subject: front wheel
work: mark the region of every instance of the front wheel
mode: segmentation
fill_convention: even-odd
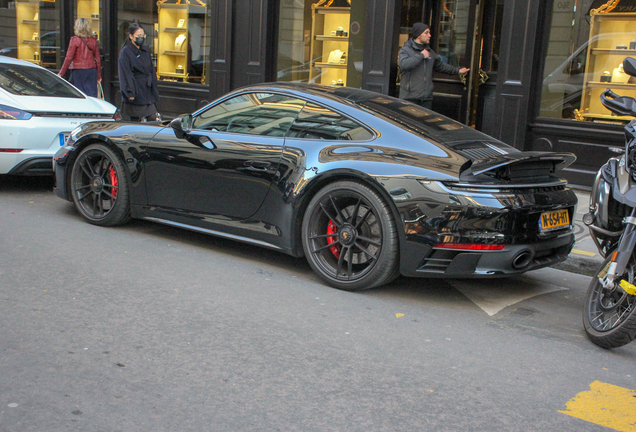
[[[375,191],[360,183],[348,181],[341,181],[330,184],[318,192],[311,201],[304,216],[302,227],[302,238],[305,254],[312,269],[326,282],[336,288],[351,291],[364,290],[385,284],[397,277],[399,270],[398,236],[393,216],[388,205]]]
[[[71,175],[71,195],[76,208],[83,217],[91,223],[102,226],[111,226],[126,223],[130,218],[130,201],[128,184],[125,172],[125,167],[118,155],[105,145],[101,144],[93,144],[81,151],[72,168]]]
[[[619,287],[613,290],[603,288],[597,276],[610,264],[611,256],[603,264],[589,286],[584,305],[583,320],[586,333],[592,342],[603,348],[616,348],[627,344],[636,338],[636,296],[627,294]],[[628,264],[625,274],[620,278],[634,285],[636,262],[633,256]]]

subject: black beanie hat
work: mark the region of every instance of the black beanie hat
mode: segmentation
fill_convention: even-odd
[[[411,36],[414,39],[418,38],[425,30],[429,29],[429,25],[422,23],[420,23],[419,22],[414,24],[412,29]]]

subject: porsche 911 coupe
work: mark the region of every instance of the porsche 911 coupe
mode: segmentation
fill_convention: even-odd
[[[400,275],[415,277],[494,277],[518,274],[565,260],[574,243],[572,221],[577,202],[575,194],[557,174],[576,159],[571,153],[522,152],[484,134],[414,104],[377,93],[353,88],[280,83],[255,85],[236,90],[196,112],[162,123],[89,122],[78,127],[54,157],[57,196],[73,202],[78,212],[92,225],[113,226],[138,218],[263,246],[306,259],[315,272],[329,285],[344,290],[361,290],[384,285]]]

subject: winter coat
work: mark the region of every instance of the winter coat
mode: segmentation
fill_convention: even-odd
[[[431,49],[427,45],[423,45],[416,42],[412,38],[407,40],[399,52],[398,58],[398,62],[401,72],[401,76],[399,98],[404,99],[422,101],[433,100],[433,71],[439,72],[450,75],[459,75],[459,69],[442,61],[440,57]],[[420,52],[426,47],[430,55],[428,59]]]
[[[158,92],[157,77],[150,54],[146,45],[142,45],[140,49],[130,42],[121,49],[118,64],[120,89],[124,103],[136,105],[148,105],[158,102]],[[131,101],[130,97],[135,97]]]
[[[70,41],[63,65],[59,72],[59,76],[64,76],[68,69],[87,69],[96,68],[98,81],[101,79],[101,62],[98,44],[96,39],[94,37],[82,38],[77,36],[73,36]]]

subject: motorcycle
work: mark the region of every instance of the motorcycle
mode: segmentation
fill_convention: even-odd
[[[604,261],[591,283],[586,294],[583,313],[583,321],[586,333],[592,342],[603,348],[613,348],[622,346],[636,339],[636,130],[636,118],[625,125],[625,149],[611,149],[622,155],[609,159],[596,175],[590,198],[589,212],[583,216],[583,220]],[[607,89],[601,95],[601,103],[616,115],[636,117],[636,100],[630,97],[620,96]],[[626,58],[623,63],[623,70],[632,77],[636,77],[636,59]]]

